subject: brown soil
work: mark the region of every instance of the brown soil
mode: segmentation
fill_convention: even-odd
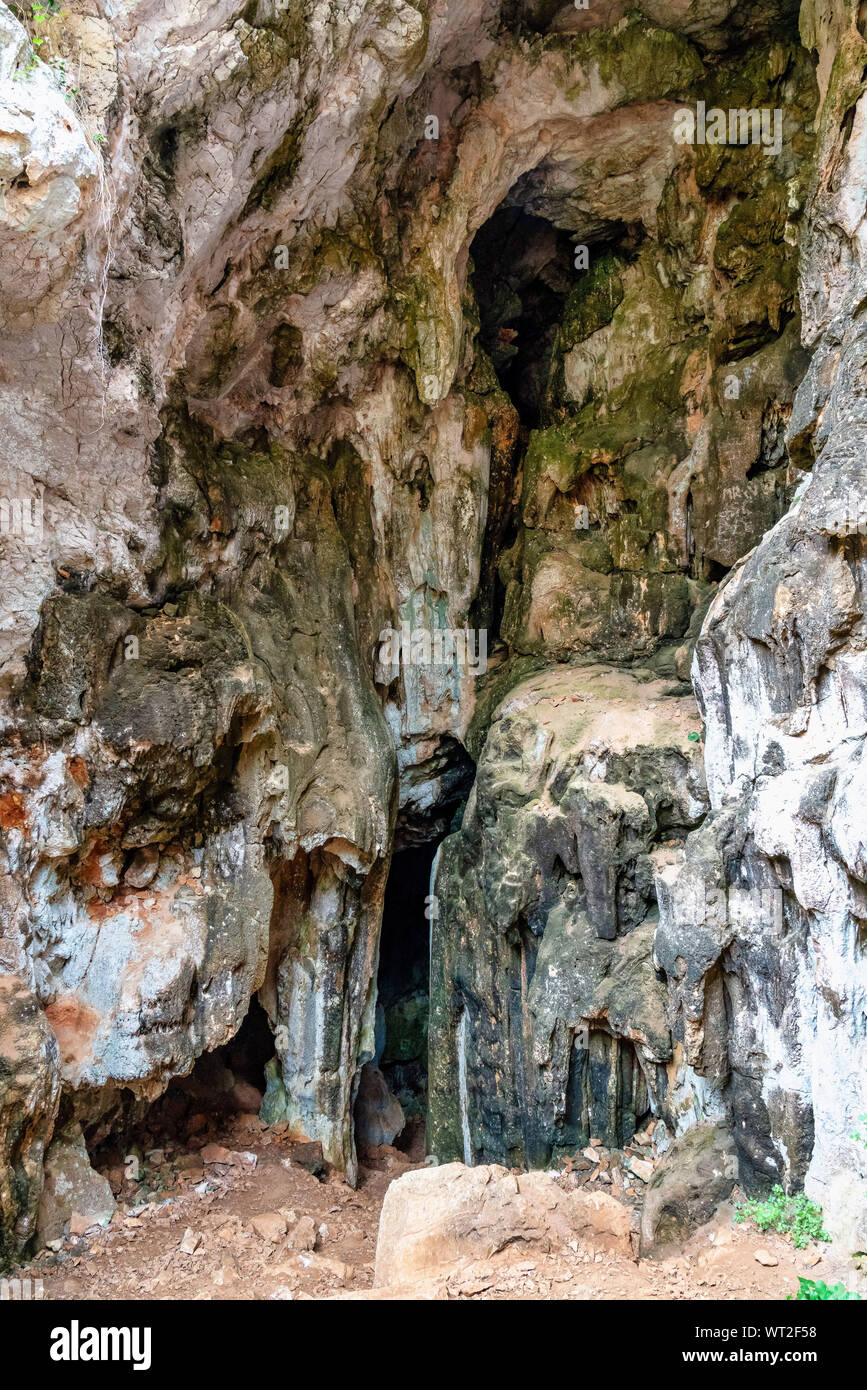
[[[639,1260],[579,1246],[547,1253],[510,1247],[494,1259],[409,1290],[373,1289],[378,1218],[388,1184],[417,1165],[413,1156],[388,1147],[373,1152],[361,1167],[358,1186],[354,1190],[335,1174],[308,1172],[311,1148],[263,1126],[254,1114],[241,1114],[220,1129],[194,1137],[159,1167],[158,1190],[145,1205],[138,1202],[139,1189],[113,1169],[113,1184],[118,1190],[118,1209],[108,1229],[67,1237],[59,1251],[45,1251],[16,1275],[42,1280],[45,1300],[229,1300],[417,1297],[430,1298],[627,1300],[776,1300],[796,1291],[798,1274],[856,1287],[860,1278],[849,1263],[818,1244],[798,1252],[787,1239],[733,1224],[730,1206],[665,1260]],[[229,1161],[206,1161],[214,1155],[213,1143],[224,1145]],[[778,1262],[768,1268],[755,1260],[759,1250]],[[311,1242],[315,1231],[315,1249],[292,1248]],[[253,1221],[269,1213],[271,1221]]]

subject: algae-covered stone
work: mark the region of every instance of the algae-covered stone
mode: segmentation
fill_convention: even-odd
[[[688,736],[699,724],[691,699],[664,696],[661,683],[641,682],[627,673],[588,665],[545,672],[516,685],[494,713],[461,829],[442,845],[435,888],[440,909],[433,923],[429,1063],[429,1147],[441,1158],[543,1165],[595,1137],[621,1145],[650,1110],[665,1114],[671,1044],[664,991],[651,958],[655,926],[653,864],[671,852],[663,843],[701,819],[705,805],[699,748]]]
[[[687,1239],[697,1227],[710,1219],[718,1206],[730,1196],[738,1174],[737,1151],[731,1133],[725,1125],[696,1125],[674,1143],[660,1162],[649,1182],[642,1210],[641,1227],[641,1254],[645,1256],[664,1252],[664,1247]]]

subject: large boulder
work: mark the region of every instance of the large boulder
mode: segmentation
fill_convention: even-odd
[[[60,1059],[56,1039],[36,1000],[17,975],[0,975],[0,1268],[18,1256],[33,1235],[43,1178],[43,1153],[51,1135],[60,1095]]]
[[[74,1227],[73,1234],[81,1234],[92,1226],[108,1224],[116,1208],[109,1182],[91,1167],[80,1125],[73,1122],[54,1136],[45,1158],[45,1177],[38,1214],[38,1234],[41,1245],[60,1239]]]
[[[658,1248],[686,1239],[695,1228],[711,1218],[719,1204],[729,1197],[738,1174],[737,1149],[730,1133],[724,1125],[697,1125],[680,1137],[662,1159],[648,1185],[642,1216],[640,1249],[643,1255],[652,1255]]]
[[[354,1119],[356,1143],[362,1151],[382,1145],[390,1145],[403,1129],[405,1124],[404,1113],[399,1101],[391,1092],[381,1071],[369,1062],[361,1070],[358,1090],[354,1110]]]
[[[381,1215],[376,1256],[375,1285],[409,1285],[497,1255],[512,1247],[543,1252],[560,1249],[571,1240],[580,1239],[600,1248],[630,1254],[630,1210],[606,1194],[564,1191],[554,1180],[540,1171],[516,1175],[497,1165],[470,1167],[457,1163],[409,1172],[389,1186]]]

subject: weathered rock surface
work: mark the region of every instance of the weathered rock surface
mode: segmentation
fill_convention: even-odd
[[[576,1238],[600,1248],[630,1254],[630,1212],[609,1195],[565,1192],[545,1173],[531,1172],[517,1176],[496,1165],[468,1168],[458,1162],[408,1173],[390,1185],[383,1205],[376,1251],[375,1285],[411,1285],[503,1253],[558,1249]]]
[[[684,1240],[699,1226],[710,1219],[718,1206],[730,1196],[738,1174],[737,1148],[726,1125],[695,1125],[673,1143],[650,1179],[642,1210],[640,1247],[642,1255],[647,1256],[670,1244]]]
[[[844,6],[822,9],[806,3],[802,12],[802,34],[817,49],[822,100],[817,137],[819,155],[808,206],[800,286],[807,340],[815,352],[796,399],[787,443],[794,463],[806,470],[794,506],[730,576],[711,606],[695,656],[694,681],[707,724],[706,767],[713,815],[687,842],[684,865],[661,882],[656,958],[671,980],[673,1028],[683,1040],[687,1060],[727,1097],[745,1181],[761,1186],[773,1179],[806,1191],[825,1206],[826,1226],[854,1249],[863,1246],[867,1233],[863,1193],[867,1156],[852,1134],[867,1103],[863,1020],[867,1017],[867,962],[864,955],[865,865],[859,791],[867,717],[865,694],[864,416],[859,385],[867,352],[860,310],[865,287],[863,193],[864,130],[861,76],[867,45]],[[752,895],[753,910],[733,913],[727,906],[733,889]],[[836,169],[832,181],[818,170]]]
[[[391,1144],[404,1128],[405,1118],[400,1103],[390,1092],[385,1078],[380,1070],[368,1062],[361,1071],[354,1109],[354,1119],[356,1142],[361,1149]]]
[[[94,1226],[108,1224],[115,1210],[116,1204],[108,1181],[91,1168],[80,1124],[73,1123],[56,1131],[46,1153],[44,1163],[45,1178],[39,1207],[37,1231],[40,1245],[44,1246],[72,1232],[79,1235]]]
[[[678,1127],[728,1117],[747,1179],[802,1181],[847,1212],[864,1180],[864,1154],[846,1137],[867,1105],[863,1069],[865,854],[859,819],[864,696],[861,533],[850,517],[862,497],[864,26],[847,2],[790,4],[603,3],[586,12],[465,0],[425,10],[375,0],[221,3],[69,0],[38,48],[0,0],[0,312],[5,334],[0,414],[0,979],[18,977],[34,999],[37,1071],[10,1085],[10,1114],[32,1105],[33,1136],[10,1138],[0,1226],[15,1247],[28,1235],[56,1096],[45,1016],[57,1037],[67,1104],[86,1129],[151,1098],[236,1033],[257,993],[274,1031],[267,1109],[353,1178],[353,1102],[362,1068],[373,1059],[380,922],[392,848],[441,837],[477,776],[462,826],[441,851],[433,935],[432,1134],[443,1156],[541,1162],[597,1133],[617,1142],[649,1110]],[[675,112],[698,103],[781,113],[775,144],[681,144],[672,136]],[[386,659],[381,634],[485,636],[492,671],[462,659]],[[695,680],[707,724],[708,820],[691,707],[652,678],[684,683],[700,628]],[[781,893],[782,911],[719,912],[732,889]],[[22,1027],[19,1007],[0,994],[0,1029]],[[21,1143],[30,1155],[26,1188],[11,1180]],[[631,665],[589,679],[577,660]]]
[[[87,244],[97,225],[100,181],[104,177],[99,153],[78,121],[70,118],[69,106],[49,65],[30,61],[32,50],[26,30],[5,4],[0,11],[0,130],[4,139],[0,176],[4,189],[0,220],[0,257],[5,268],[0,318],[3,329],[28,327],[57,318],[86,280]]]
[[[0,975],[0,1268],[23,1249],[35,1233],[37,1213],[43,1185],[43,1157],[50,1138],[60,1096],[60,1069],[57,1042],[35,999],[21,980],[10,974]]]
[[[561,669],[531,678],[514,689],[494,713],[461,830],[442,845],[436,879],[438,911],[433,924],[429,1134],[432,1150],[444,1158],[543,1165],[586,1144],[592,1135],[618,1147],[630,1138],[648,1112],[667,1114],[668,1066],[673,1057],[664,990],[650,960],[657,917],[653,899],[654,864],[673,856],[674,839],[700,820],[705,808],[697,714],[691,698],[666,695],[662,682],[641,682],[626,672],[590,666]]]

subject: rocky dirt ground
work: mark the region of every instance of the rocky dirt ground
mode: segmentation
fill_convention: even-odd
[[[135,1178],[120,1165],[103,1167],[117,1195],[118,1206],[108,1228],[79,1231],[75,1216],[70,1234],[13,1274],[41,1281],[45,1300],[238,1300],[435,1298],[440,1299],[579,1299],[776,1300],[797,1290],[797,1275],[855,1286],[860,1277],[849,1262],[817,1243],[800,1252],[786,1239],[734,1224],[732,1206],[721,1207],[715,1219],[664,1260],[640,1260],[575,1241],[547,1251],[517,1242],[491,1258],[408,1287],[374,1288],[374,1266],[379,1218],[386,1190],[394,1180],[423,1164],[422,1134],[417,1133],[409,1153],[387,1146],[368,1152],[355,1190],[323,1166],[317,1145],[293,1142],[280,1127],[267,1127],[253,1113],[207,1122],[184,1142],[148,1152]],[[624,1177],[619,1155],[587,1151],[565,1166],[557,1181],[568,1188],[580,1185],[616,1193],[623,1202],[640,1205],[639,1180]]]

